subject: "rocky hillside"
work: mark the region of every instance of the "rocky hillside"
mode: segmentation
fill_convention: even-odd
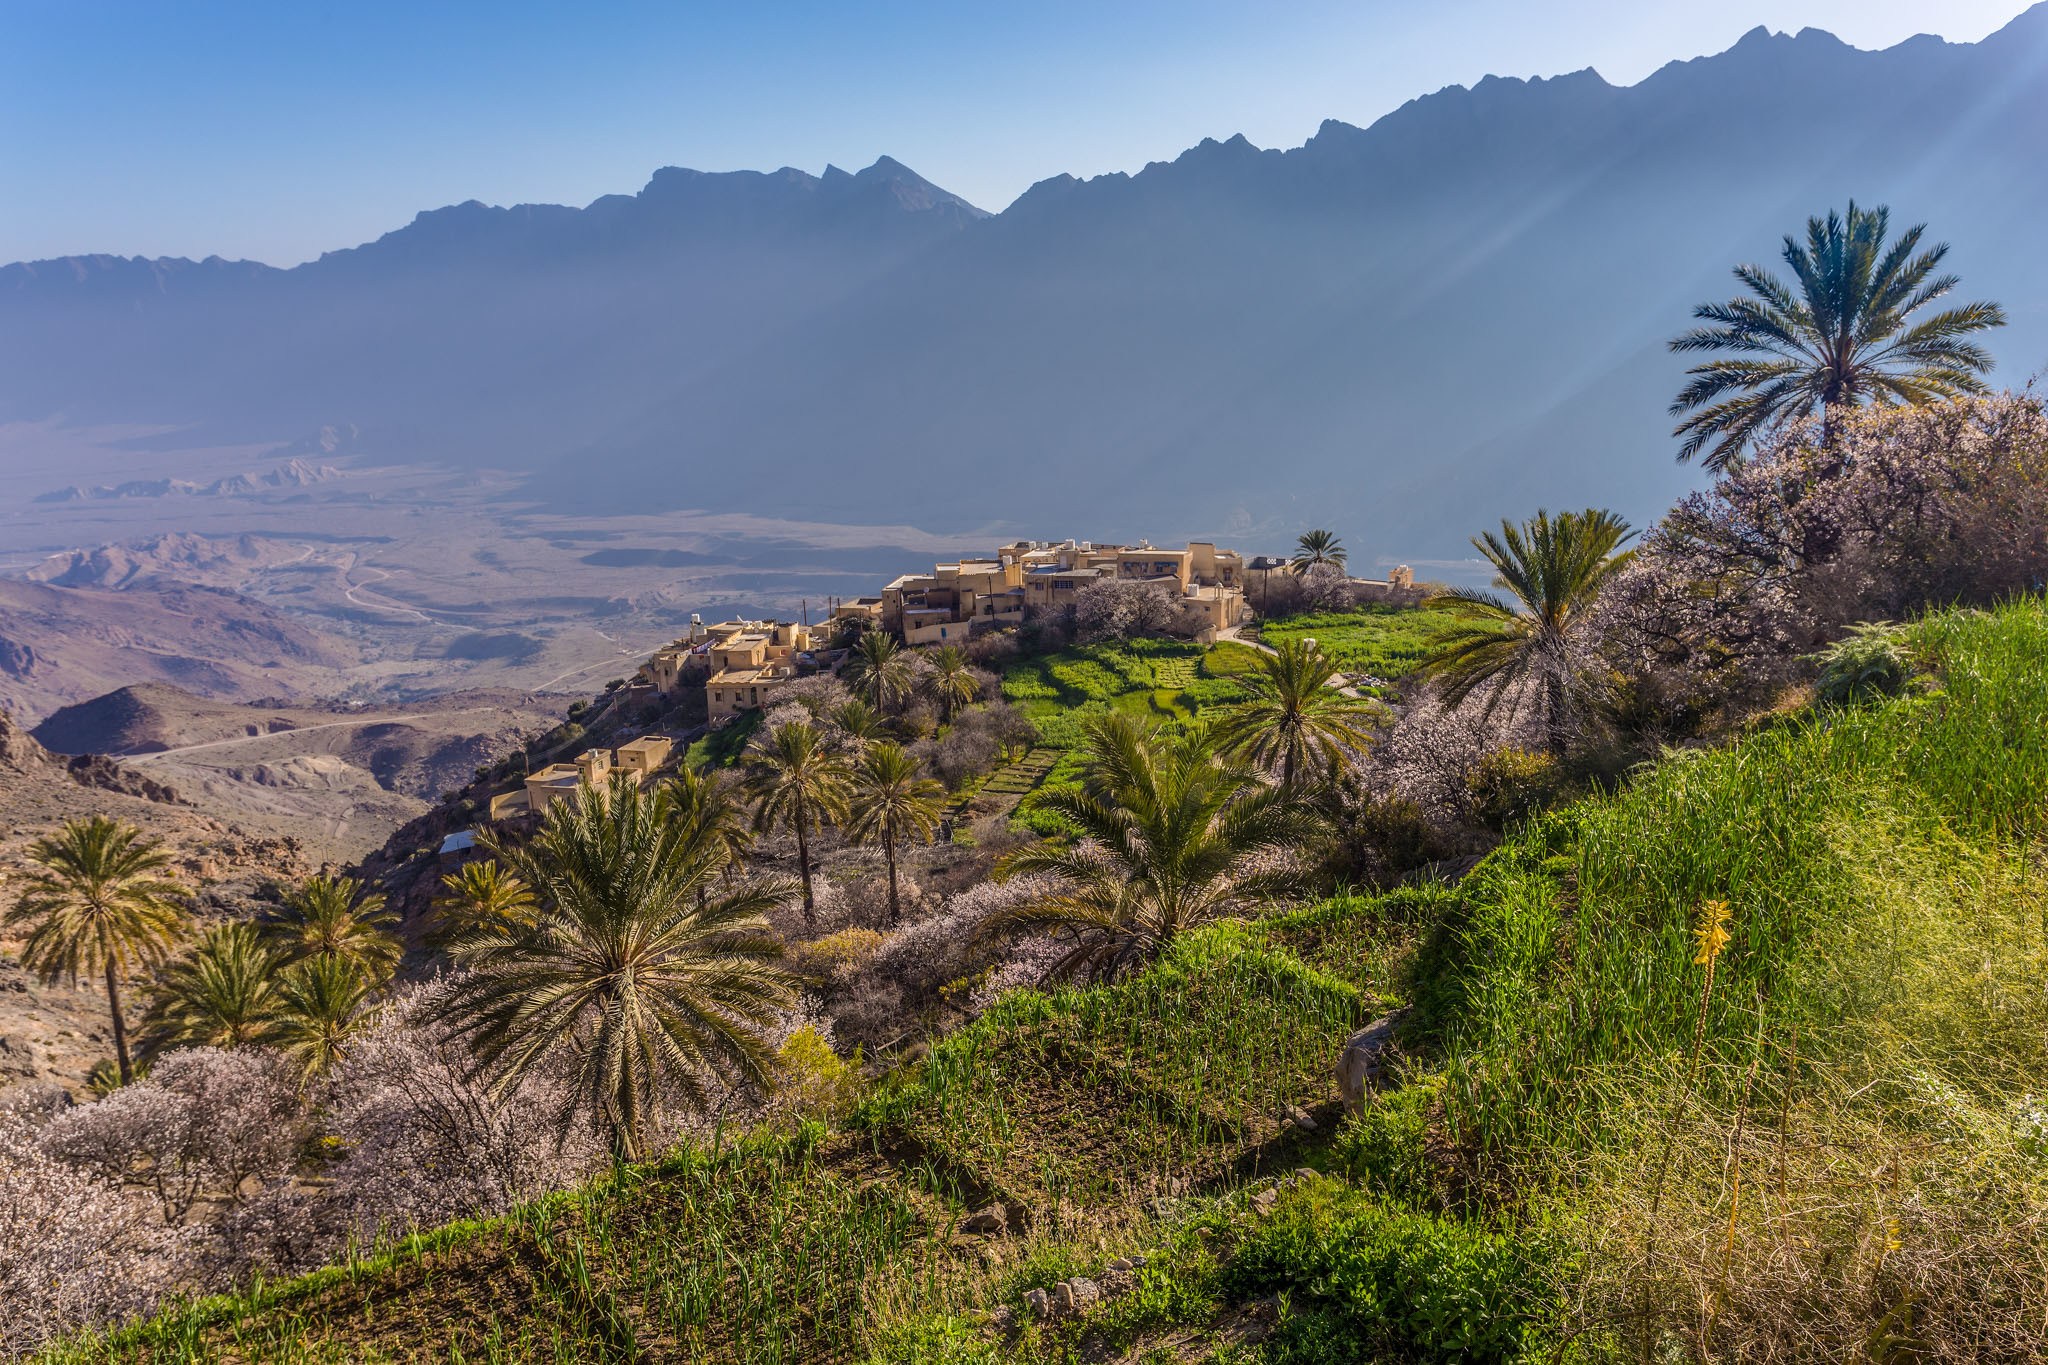
[[[41,717],[64,705],[135,683],[159,682],[209,697],[238,700],[327,690],[339,672],[357,661],[352,647],[336,637],[314,631],[291,616],[227,590],[182,584],[111,590],[0,578],[0,707],[23,717]]]
[[[54,755],[0,710],[0,912],[9,905],[29,865],[24,855],[32,839],[71,819],[102,815],[135,824],[169,844],[175,855],[174,875],[204,893],[199,902],[203,915],[248,914],[251,894],[266,882],[311,874],[318,867],[296,837],[256,833],[193,808],[168,786],[102,757]],[[93,1064],[109,1055],[105,1002],[89,981],[82,988],[37,982],[14,961],[15,940],[0,933],[0,1029],[0,1093],[19,1085],[53,1084],[81,1090]]]

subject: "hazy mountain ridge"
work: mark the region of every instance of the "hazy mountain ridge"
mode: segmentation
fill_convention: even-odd
[[[2048,287],[2033,228],[2048,208],[2033,149],[2048,143],[2048,8],[2037,8],[1978,45],[1923,38],[1867,53],[1820,32],[1749,34],[1724,54],[1670,64],[1630,87],[1586,70],[1541,80],[1491,78],[1417,98],[1363,129],[1331,120],[1301,147],[1274,151],[1214,138],[1133,174],[1049,179],[991,218],[885,157],[860,174],[658,172],[641,192],[575,208],[463,204],[431,211],[377,241],[283,272],[220,261],[0,269],[0,415],[188,422],[221,439],[268,439],[321,422],[356,422],[379,455],[534,469],[546,501],[583,510],[746,509],[828,520],[911,517],[932,530],[996,523],[1049,533],[1269,535],[1338,514],[1368,553],[1455,555],[1478,524],[1540,503],[1607,503],[1645,519],[1694,477],[1673,467],[1665,408],[1683,365],[1661,347],[1700,299],[1728,293],[1730,265],[1770,257],[1781,234],[1849,198],[1883,202],[1952,243],[1967,296],[2005,299],[2016,323],[1992,341],[2011,383],[2048,359],[2048,326],[2023,305]],[[63,279],[83,279],[78,307],[59,304]]]

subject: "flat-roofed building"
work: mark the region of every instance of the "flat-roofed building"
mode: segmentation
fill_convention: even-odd
[[[706,649],[711,672],[705,684],[708,715],[714,724],[744,710],[769,706],[776,691],[814,667],[812,638],[808,627],[793,622],[731,621],[709,628]]]
[[[674,743],[666,736],[648,734],[613,749],[594,748],[576,756],[572,761],[555,763],[527,775],[521,789],[491,797],[488,808],[489,819],[496,822],[528,815],[542,817],[555,802],[573,795],[585,783],[602,788],[617,774],[630,774],[637,785],[645,787],[671,755]]]
[[[527,811],[537,817],[544,816],[553,802],[572,796],[582,784],[583,772],[577,763],[553,763],[527,776],[524,783]]]
[[[637,738],[613,750],[614,765],[618,770],[632,774],[638,783],[644,785],[670,756],[673,742],[666,736],[651,735]]]

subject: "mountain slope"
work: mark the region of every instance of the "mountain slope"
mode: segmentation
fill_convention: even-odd
[[[417,1358],[1047,1362],[1083,1358],[1243,1361],[1636,1359],[1860,1359],[1908,1320],[1916,1360],[2037,1360],[2043,1308],[2043,1086],[2048,1083],[2041,840],[2048,832],[2047,605],[2033,597],[1990,612],[1942,612],[1910,628],[1935,692],[1780,719],[1725,750],[1684,752],[1516,829],[1470,877],[1184,933],[1144,972],[1089,990],[1017,991],[885,1081],[833,1132],[732,1134],[482,1223],[456,1223],[341,1267],[170,1310],[154,1322],[59,1346],[47,1359],[148,1361],[175,1349],[244,1359],[393,1360]],[[1356,1027],[1398,1001],[1412,1006],[1370,1104],[1344,1119],[1329,1066]],[[1701,909],[1729,912],[1710,969],[1696,952]]]
[[[689,498],[744,506],[754,484],[739,455],[806,474],[779,497],[806,513],[862,504],[895,468],[930,469],[949,451],[972,452],[958,476],[916,483],[918,515],[956,524],[982,515],[1100,535],[1340,518],[1360,544],[1419,555],[1455,554],[1486,519],[1548,504],[1606,503],[1646,517],[1689,481],[1673,464],[1666,405],[1684,366],[1662,348],[1699,300],[1728,296],[1735,262],[1773,257],[1781,235],[1847,198],[1892,203],[1902,223],[1930,220],[1971,296],[2004,299],[2016,323],[1990,341],[2012,383],[2048,359],[2048,319],[2027,305],[2048,283],[2029,223],[2048,209],[2048,186],[2030,169],[2048,128],[2048,8],[1973,47],[1920,39],[1881,53],[1856,52],[1823,33],[1752,34],[1724,55],[1671,66],[1624,90],[1588,71],[1548,81],[1491,80],[1416,100],[1365,130],[1334,123],[1288,153],[1213,141],[1135,175],[1046,181],[1003,214],[860,294],[803,335],[746,356],[594,447],[613,502],[691,452]],[[816,401],[773,401],[790,374],[830,375]],[[1098,520],[1073,523],[1075,486],[1090,486]],[[883,432],[891,453],[831,461],[814,451],[862,452]]]
[[[336,672],[355,661],[349,642],[315,632],[280,611],[226,590],[170,583],[117,591],[0,578],[0,705],[31,721],[58,707],[131,684],[161,682],[210,697],[239,700],[326,689]]]
[[[377,436],[381,453],[511,464],[581,439],[596,414],[659,389],[842,293],[983,214],[886,157],[861,172],[711,174],[666,167],[637,195],[609,195],[581,209],[539,204],[497,208],[471,202],[422,213],[402,230],[286,271],[248,262],[76,258],[0,268],[1,415],[193,423],[208,437],[269,439],[328,421],[351,421]]]

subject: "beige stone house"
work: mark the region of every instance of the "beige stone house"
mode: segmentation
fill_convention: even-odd
[[[735,621],[711,627],[705,650],[711,671],[705,684],[709,719],[715,724],[743,710],[769,706],[775,691],[798,678],[812,661],[813,643],[810,628],[793,622]]]
[[[1003,547],[993,557],[936,565],[931,573],[903,575],[884,588],[878,622],[915,646],[965,640],[974,631],[1022,622],[1026,610],[1051,611],[1072,604],[1078,591],[1103,578],[1159,583],[1180,599],[1183,630],[1205,637],[1239,623],[1244,613],[1242,556],[1208,542],[1193,542],[1181,550],[1070,541],[1062,542],[1019,541]]]
[[[715,723],[743,710],[766,705],[776,689],[806,672],[816,645],[809,627],[793,622],[734,620],[708,626],[693,616],[690,633],[658,651],[642,665],[637,678],[661,692],[670,693],[699,682],[704,686],[709,717]]]
[[[524,815],[543,816],[555,802],[573,795],[585,782],[603,787],[615,772],[630,774],[638,785],[647,785],[672,752],[672,741],[665,736],[652,735],[640,737],[615,750],[593,749],[576,756],[573,762],[551,764],[526,776],[521,789],[491,798],[488,815],[493,822]]]

